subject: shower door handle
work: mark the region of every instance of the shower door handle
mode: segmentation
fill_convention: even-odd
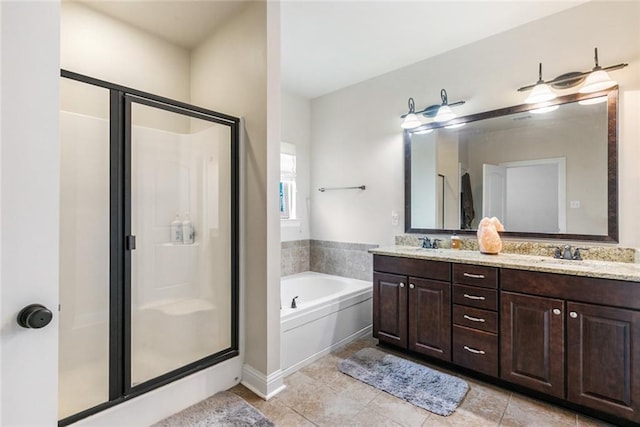
[[[136,236],[134,235],[129,235],[125,237],[125,241],[126,249],[132,251],[136,249]]]

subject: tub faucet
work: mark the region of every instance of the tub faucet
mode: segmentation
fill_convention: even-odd
[[[293,309],[297,308],[296,300],[298,297],[299,296],[295,296],[292,300],[291,302],[291,306],[289,306]]]

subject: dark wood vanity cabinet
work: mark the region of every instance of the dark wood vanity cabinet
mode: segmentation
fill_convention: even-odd
[[[501,311],[501,378],[505,380],[597,410],[640,423],[640,311],[640,285],[636,283],[554,274],[503,269],[502,274]]]
[[[564,347],[564,300],[506,292],[501,292],[501,335],[502,339],[501,350],[501,378],[556,397],[564,398]]]
[[[407,324],[407,290],[406,286],[407,278],[401,275],[381,273],[374,273],[373,294],[373,336],[383,342],[405,348],[407,347],[407,339],[408,335]]]
[[[498,293],[497,268],[491,267],[460,264],[453,264],[453,305],[452,309],[453,317],[452,342],[453,349],[452,361],[458,365],[492,376],[498,376]]]
[[[404,348],[447,361],[451,361],[451,298],[450,263],[381,256],[374,256],[373,335],[382,342]]]
[[[382,342],[448,361],[456,365],[578,405],[640,425],[640,283],[623,281],[419,259],[374,255],[373,334]]]
[[[596,305],[570,302],[567,305],[567,399],[575,403],[635,421],[640,423],[640,312]]]

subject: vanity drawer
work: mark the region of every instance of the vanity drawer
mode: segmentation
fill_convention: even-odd
[[[453,323],[459,325],[494,333],[498,333],[498,317],[497,312],[474,308],[461,305],[453,304]]]
[[[446,262],[421,259],[415,259],[409,258],[378,255],[374,255],[374,271],[388,273],[396,274],[443,281],[449,282],[451,278],[451,268],[450,263]]]
[[[490,288],[497,289],[498,285],[498,269],[494,267],[481,266],[464,264],[453,264],[453,282],[457,284],[469,285]]]
[[[469,286],[457,285],[453,285],[453,301],[454,303],[468,306],[497,311],[498,305],[497,290]]]
[[[498,338],[496,334],[476,330],[461,326],[453,325],[453,334],[452,355],[454,363],[473,370],[479,372],[496,377],[498,376]]]

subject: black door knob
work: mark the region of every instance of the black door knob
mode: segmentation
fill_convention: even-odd
[[[52,319],[52,312],[44,306],[40,304],[32,304],[22,309],[18,315],[17,320],[19,325],[25,328],[32,328],[34,329],[41,328],[49,324]]]

